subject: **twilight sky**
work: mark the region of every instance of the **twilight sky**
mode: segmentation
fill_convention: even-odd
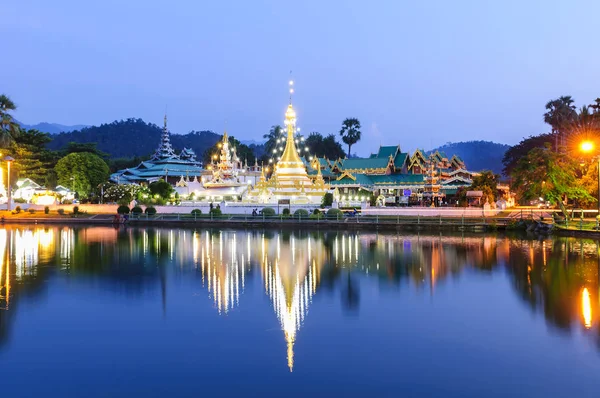
[[[343,118],[356,116],[362,123],[363,139],[355,147],[362,156],[382,145],[400,144],[404,150],[426,149],[451,141],[483,139],[512,144],[529,135],[547,131],[542,119],[545,102],[561,95],[573,95],[579,108],[600,96],[600,49],[597,43],[597,18],[600,13],[600,2],[596,0],[442,0],[422,1],[308,0],[297,1],[253,0],[208,1],[188,0],[157,1],[151,0],[1,0],[0,36],[4,38],[0,77],[0,91],[12,97],[19,107],[16,118],[28,125],[43,121],[65,124],[97,124],[135,116],[160,125],[167,105],[171,130],[176,133],[208,129],[222,133],[226,120],[229,133],[243,139],[257,139],[273,125],[282,122],[287,100],[287,83],[291,69],[297,87],[294,102],[302,132],[338,133]]]

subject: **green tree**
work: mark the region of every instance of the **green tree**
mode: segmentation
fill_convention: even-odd
[[[473,177],[471,186],[469,190],[478,190],[483,191],[485,200],[486,198],[489,203],[494,203],[497,199],[498,195],[498,191],[497,186],[500,176],[491,172],[493,171],[486,170]]]
[[[361,125],[358,119],[354,118],[348,118],[343,121],[342,126],[340,133],[343,142],[348,145],[348,152],[347,156],[350,157],[351,151],[351,146],[358,142],[361,138]]]
[[[5,148],[9,143],[13,141],[15,137],[19,135],[20,129],[18,123],[14,119],[11,112],[16,110],[16,106],[14,102],[7,96],[3,94],[0,94],[0,145]]]
[[[551,143],[555,140],[552,134],[546,133],[548,134],[542,134],[535,136],[531,136],[520,141],[518,144],[511,147],[506,151],[502,160],[504,167],[502,171],[505,176],[510,176],[515,168],[520,159],[527,155],[533,148],[544,148],[547,143]]]
[[[345,153],[340,143],[335,140],[335,135],[331,134],[325,137],[317,132],[310,133],[305,142],[311,154],[320,157],[324,157],[333,160],[344,157]]]
[[[534,148],[527,155],[520,159],[511,175],[513,179],[511,186],[522,201],[529,201],[541,197],[552,203],[561,203],[567,199],[588,201],[594,200],[576,177],[576,171],[579,166],[577,162],[566,154],[552,151],[550,143],[543,148]]]
[[[104,159],[108,159],[110,155],[106,153],[99,150],[96,143],[78,142],[69,142],[62,151],[65,156],[71,153],[91,153],[100,157]]]
[[[163,199],[169,199],[174,190],[172,186],[169,183],[162,179],[149,183],[149,189],[152,195],[159,195]]]
[[[558,150],[559,146],[564,145],[564,141],[569,131],[569,127],[577,117],[576,109],[574,105],[574,101],[571,96],[562,96],[557,99],[548,102],[545,107],[547,111],[544,115],[544,121],[552,127],[552,133],[555,139],[554,150]]]
[[[279,125],[273,125],[268,133],[263,135],[263,138],[267,140],[264,145],[265,149],[265,154],[268,158],[273,156],[273,151],[277,146],[277,140],[285,133],[285,129]]]
[[[46,184],[49,172],[55,165],[57,160],[54,153],[46,149],[45,145],[51,140],[48,134],[34,129],[26,130],[22,129],[10,144],[7,152],[15,159],[14,164],[14,168],[20,178],[29,178],[43,185]]]
[[[65,186],[74,191],[81,197],[86,197],[93,193],[100,184],[106,182],[109,176],[109,168],[106,162],[100,157],[92,153],[86,152],[70,153],[59,160],[54,169],[56,172],[59,184]]]

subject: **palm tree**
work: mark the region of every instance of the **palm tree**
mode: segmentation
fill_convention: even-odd
[[[342,137],[342,141],[348,145],[348,158],[350,157],[351,151],[351,146],[356,143],[361,139],[361,130],[360,132],[361,125],[358,119],[354,118],[348,118],[343,121],[341,130],[340,131],[340,136]]]
[[[558,150],[559,142],[559,137],[562,145],[564,145],[565,136],[568,132],[568,126],[576,119],[577,115],[576,109],[574,105],[574,101],[571,96],[562,96],[557,99],[548,102],[545,107],[547,111],[544,115],[544,121],[552,127],[552,133],[555,134],[555,149]]]
[[[19,126],[12,116],[9,112],[16,110],[16,106],[12,100],[7,96],[3,94],[0,94],[0,146],[4,147],[8,145],[19,133]]]
[[[267,140],[264,145],[265,145],[265,151],[268,157],[273,157],[273,151],[277,146],[277,140],[281,137],[284,132],[283,127],[279,125],[273,125],[268,133],[263,135],[263,138]]]

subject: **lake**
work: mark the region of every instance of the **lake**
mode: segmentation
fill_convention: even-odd
[[[522,396],[583,397],[600,395],[599,246],[596,240],[573,238],[540,238],[525,235],[481,234],[450,235],[331,231],[264,231],[93,227],[79,228],[35,225],[0,228],[0,387],[5,396],[255,396],[418,396],[497,397]]]

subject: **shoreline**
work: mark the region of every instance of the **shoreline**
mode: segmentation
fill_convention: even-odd
[[[125,223],[115,223],[113,216],[99,217],[95,216],[78,218],[72,217],[13,217],[5,218],[0,222],[5,225],[14,224],[21,224],[110,225],[189,227],[226,228],[257,228],[266,229],[270,228],[313,229],[364,230],[386,230],[409,231],[434,230],[443,231],[461,231],[482,232],[502,230],[506,229],[506,221],[494,218],[469,219],[453,218],[416,218],[412,219],[380,218],[363,219],[359,218],[329,219],[301,219],[276,217],[272,218],[248,217],[225,217],[214,219],[203,217],[195,219],[186,215],[181,217],[171,218],[161,216],[154,218],[131,218]]]

